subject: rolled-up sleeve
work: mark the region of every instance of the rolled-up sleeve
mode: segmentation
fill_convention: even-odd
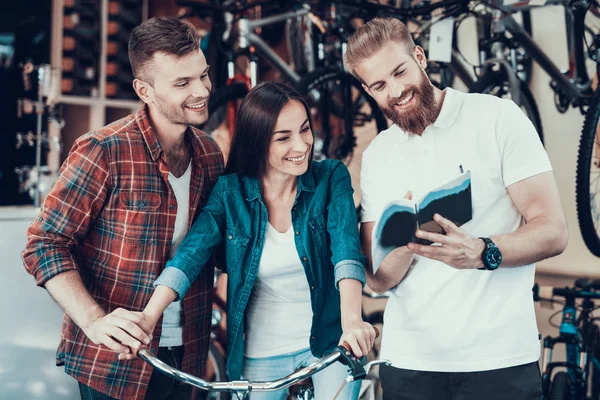
[[[163,271],[159,277],[154,283],[154,286],[160,285],[164,285],[169,287],[175,291],[178,295],[178,299],[182,298],[190,287],[192,282],[189,280],[188,276],[182,269],[173,267],[167,266]]]
[[[223,240],[225,221],[225,209],[223,201],[223,181],[221,177],[214,188],[205,206],[177,250],[175,255],[167,264],[165,269],[155,282],[153,286],[162,285],[168,286],[178,293],[178,299],[182,298],[210,259],[215,249]]]
[[[28,243],[21,255],[27,272],[34,276],[39,286],[44,286],[46,282],[58,274],[71,270],[78,270],[79,268],[71,252],[72,248],[84,238],[93,220],[102,209],[110,191],[109,170],[105,152],[101,143],[91,133],[76,141],[62,167],[57,181],[46,198],[39,215],[33,222],[27,232]]]
[[[339,289],[339,282],[344,279],[353,279],[361,282],[364,288],[365,282],[366,284],[365,273],[363,263],[357,261],[351,260],[345,260],[335,265],[334,274],[336,285]]]
[[[361,253],[359,233],[350,175],[345,165],[340,162],[334,162],[329,184],[330,198],[328,209],[327,228],[331,242],[332,262],[334,266],[334,274],[336,288],[342,279],[354,279],[360,281],[364,287],[366,281],[364,267],[364,258]]]

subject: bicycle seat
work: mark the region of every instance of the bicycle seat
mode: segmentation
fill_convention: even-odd
[[[599,279],[580,278],[575,281],[575,286],[578,288],[588,290],[600,290],[600,279]]]

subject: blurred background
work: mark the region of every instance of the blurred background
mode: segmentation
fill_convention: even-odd
[[[136,111],[141,104],[131,86],[133,78],[127,55],[127,43],[132,27],[153,16],[176,16],[190,20],[202,34],[201,46],[208,59],[213,89],[209,106],[210,120],[200,128],[212,135],[227,156],[238,103],[255,83],[265,80],[282,80],[296,87],[310,101],[314,122],[316,158],[342,158],[350,169],[359,205],[359,173],[362,151],[388,122],[356,81],[344,71],[341,60],[348,36],[365,21],[376,16],[391,16],[405,20],[430,59],[427,71],[436,85],[512,98],[535,123],[551,160],[569,224],[569,244],[563,255],[538,263],[536,281],[543,286],[571,286],[576,278],[600,278],[600,143],[597,133],[600,97],[594,94],[597,80],[600,15],[594,1],[534,0],[530,2],[447,0],[362,1],[98,0],[11,0],[0,3],[0,223],[0,262],[4,275],[0,288],[0,399],[78,399],[77,384],[53,363],[60,334],[61,311],[24,270],[19,256],[26,242],[25,231],[37,213],[76,137]],[[223,379],[223,303],[221,298],[213,313],[215,328],[208,379]],[[556,311],[536,305],[540,333],[557,336],[559,330],[547,321]],[[385,300],[365,297],[365,316],[380,324]]]

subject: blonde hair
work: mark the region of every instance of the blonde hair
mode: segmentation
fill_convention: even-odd
[[[416,46],[406,25],[398,19],[390,18],[375,18],[363,25],[352,35],[348,41],[346,51],[344,55],[344,65],[347,71],[359,80],[363,81],[356,73],[355,69],[359,63],[369,58],[379,51],[384,46],[391,41],[404,45],[408,52],[412,52]]]

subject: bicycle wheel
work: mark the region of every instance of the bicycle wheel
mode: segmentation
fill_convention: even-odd
[[[209,351],[207,361],[204,379],[210,382],[223,381],[227,381],[226,372],[226,363],[224,350],[218,345],[211,340],[209,347]],[[229,393],[223,392],[209,392],[207,396],[203,397],[204,394],[201,391],[197,390],[197,394],[191,398],[196,398],[210,400],[228,400],[232,397]]]
[[[591,324],[586,336],[586,343],[588,344],[591,355],[591,363],[589,371],[588,386],[589,400],[600,400],[600,328],[595,324]]]
[[[360,400],[365,400],[372,399],[371,394],[373,394],[375,398],[381,398],[382,390],[379,375],[379,367],[374,367],[369,373],[367,381],[369,381],[367,387],[361,387],[361,394]],[[363,316],[363,320],[376,327],[381,334],[383,332],[384,314],[384,310],[377,310]],[[371,350],[367,356],[368,361],[379,359],[381,347],[381,336],[377,337]]]
[[[587,247],[595,256],[600,257],[600,137],[598,124],[600,117],[600,91],[596,91],[589,109],[585,118],[579,145],[576,175],[576,202],[579,225],[583,239]]]
[[[233,133],[234,126],[230,126],[228,118],[228,110],[230,105],[233,105],[236,110],[242,100],[248,92],[248,88],[244,82],[234,82],[217,90],[209,99],[208,109],[209,117],[207,121],[199,127],[202,130],[214,138],[223,153],[226,161],[229,151],[230,141],[230,137]]]
[[[528,85],[530,84],[533,66],[533,61],[526,51],[523,47],[520,46],[516,48],[516,52],[518,69],[517,74],[521,80],[522,80]],[[523,27],[528,35],[532,36],[532,22],[531,11],[527,10],[521,12],[522,22]]]
[[[311,26],[310,21],[306,15],[288,20],[286,24],[286,40],[289,57],[297,73],[301,75],[306,73],[314,69],[315,60],[314,59],[314,53],[312,49],[312,43],[310,39],[312,33],[310,32]]]
[[[248,92],[247,86],[242,82],[234,82],[221,88],[210,96],[208,105],[209,119],[199,128],[209,134],[210,134],[221,125],[226,118],[226,106],[231,102],[243,99]]]
[[[478,93],[489,94],[503,98],[510,98],[510,88],[505,71],[489,71],[476,81],[470,89],[470,93]],[[544,141],[541,119],[538,108],[532,93],[525,83],[519,79],[522,104],[521,108],[532,122],[543,145]]]
[[[314,71],[304,76],[297,84],[298,91],[305,96],[313,110],[313,130],[315,137],[315,159],[330,158],[335,158],[348,161],[356,144],[357,135],[375,135],[387,128],[387,121],[374,100],[362,88],[361,84],[349,74],[338,67],[325,67]]]
[[[552,380],[550,387],[549,397],[548,400],[569,400],[571,392],[571,384],[569,376],[566,372],[561,371],[556,374]]]

